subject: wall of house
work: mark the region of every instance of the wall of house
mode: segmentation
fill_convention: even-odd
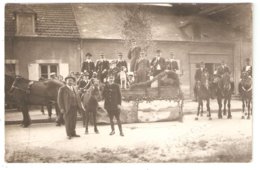
[[[51,63],[58,63],[65,64],[67,63],[69,67],[67,72],[75,70],[79,67],[80,59],[80,48],[78,40],[67,39],[39,38],[21,38],[15,38],[12,44],[8,38],[6,41],[6,48],[5,59],[13,58],[17,59],[19,63],[19,75],[29,78],[29,68],[28,68],[30,64]],[[35,70],[36,73],[39,70]]]
[[[223,60],[227,63],[233,73],[234,71],[234,57],[233,52],[234,44],[230,43],[203,42],[193,42],[189,41],[185,42],[171,41],[155,41],[153,46],[149,49],[147,57],[151,60],[155,55],[155,50],[160,49],[162,50],[162,57],[166,58],[166,59],[170,57],[170,52],[174,52],[177,60],[180,60],[181,66],[181,72],[183,73],[180,77],[182,84],[182,88],[186,96],[190,96],[192,90],[193,82],[192,84],[193,75],[191,72],[192,63],[193,65],[202,61],[210,63],[221,63],[221,60]],[[92,53],[94,62],[98,59],[101,52],[104,53],[107,59],[117,59],[117,53],[122,52],[125,59],[129,62],[131,62],[127,59],[127,55],[129,47],[125,47],[123,42],[119,40],[99,40],[89,39],[83,41],[82,46],[82,53],[85,54],[88,52]]]

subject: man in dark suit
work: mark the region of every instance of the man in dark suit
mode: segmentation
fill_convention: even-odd
[[[252,66],[250,64],[250,59],[248,58],[246,58],[246,65],[242,68],[242,72],[246,72],[244,71],[248,72],[248,75],[252,77]]]
[[[77,111],[81,111],[82,107],[81,106],[80,99],[79,95],[73,85],[75,84],[76,80],[76,78],[71,76],[69,76],[65,78],[66,84],[59,89],[58,96],[58,103],[60,110],[64,117],[66,130],[67,138],[70,139],[73,137],[79,137],[81,136],[77,135],[75,129],[76,127]]]
[[[90,78],[91,78],[93,73],[95,70],[95,65],[93,61],[91,60],[92,54],[88,53],[87,52],[86,57],[87,58],[82,64],[81,72],[86,73],[86,72],[88,73]]]
[[[156,57],[153,58],[151,62],[151,66],[153,74],[153,76],[157,76],[159,73],[163,72],[166,68],[166,64],[165,59],[161,57],[161,50],[157,50],[156,53]]]
[[[96,71],[99,79],[103,84],[104,82],[104,80],[107,76],[109,68],[109,61],[105,59],[105,57],[103,53],[100,54],[100,59],[97,61],[96,66]]]
[[[127,63],[124,59],[123,61],[123,56],[121,52],[119,53],[118,54],[119,58],[118,59],[116,62],[116,67],[118,67],[121,71],[121,67],[123,66],[127,69],[126,70],[128,70],[127,67],[128,69],[127,64]]]
[[[129,59],[131,60],[130,65],[130,72],[134,72],[134,69],[136,62],[140,55],[141,47],[138,47],[135,40],[132,41],[132,46],[128,53],[128,59]]]
[[[167,69],[170,70],[174,71],[179,70],[178,62],[176,60],[173,52],[170,53],[170,58],[167,62]]]
[[[103,92],[103,97],[105,101],[104,104],[104,108],[106,109],[110,119],[111,129],[112,130],[110,134],[110,135],[114,135],[115,133],[113,118],[115,117],[117,121],[120,133],[120,136],[124,136],[120,119],[121,101],[121,94],[120,89],[118,85],[114,83],[114,77],[112,74],[108,76],[108,82],[105,86]]]
[[[217,75],[221,77],[223,74],[227,72],[230,73],[230,69],[229,68],[224,61],[223,59],[221,63],[221,64],[217,69]]]
[[[196,89],[197,87],[198,81],[201,81],[202,75],[203,73],[207,72],[207,68],[206,70],[204,63],[202,61],[200,64],[200,67],[196,70],[194,78],[195,80],[195,84],[193,89],[194,91],[194,96],[196,101],[197,99],[197,93]]]

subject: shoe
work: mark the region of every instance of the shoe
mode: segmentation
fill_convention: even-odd
[[[72,137],[80,137],[80,135],[74,134],[76,135],[72,135]]]
[[[120,136],[122,136],[123,138],[124,135],[122,131],[120,134]]]
[[[70,139],[73,137],[69,136],[66,138],[70,140]]]
[[[114,129],[113,131],[111,131],[109,135],[114,135],[115,133]]]

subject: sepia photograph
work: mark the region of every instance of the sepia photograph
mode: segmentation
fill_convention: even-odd
[[[4,160],[5,164],[22,163],[251,163],[253,159],[253,103],[253,65],[254,61],[253,50],[253,3],[137,3],[93,3],[74,3],[69,3],[36,3],[5,3],[3,7],[4,15],[3,23],[4,27],[4,101]]]

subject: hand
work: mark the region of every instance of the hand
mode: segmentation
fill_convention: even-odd
[[[64,110],[64,109],[60,109],[60,111],[63,115],[65,111]]]

